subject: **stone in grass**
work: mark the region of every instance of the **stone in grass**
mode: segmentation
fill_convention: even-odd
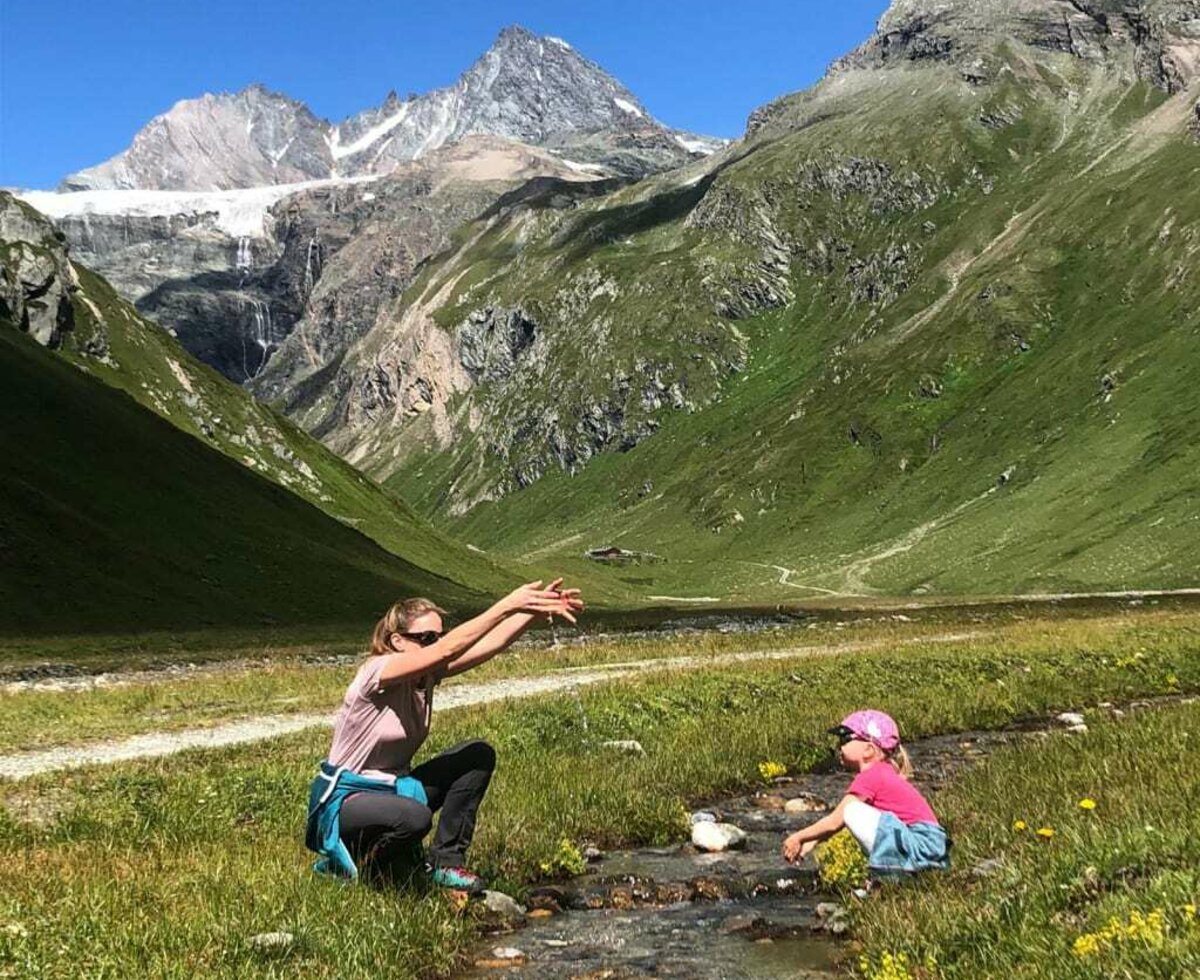
[[[483,902],[486,909],[503,920],[511,922],[522,920],[526,913],[526,909],[505,893],[492,890],[485,890],[483,898]]]
[[[1069,733],[1082,734],[1087,733],[1088,728],[1083,714],[1076,712],[1062,712],[1055,719],[1066,726]]]
[[[635,740],[610,740],[601,743],[601,748],[636,755],[646,755],[645,750],[639,741]]]
[[[582,853],[583,859],[589,863],[593,863],[601,861],[604,857],[604,852],[599,848],[594,845],[590,844],[584,847]]]
[[[720,852],[745,846],[747,835],[739,828],[731,824],[702,822],[694,825],[692,831],[692,842],[694,846],[701,850],[713,852]]]
[[[788,814],[796,814],[828,811],[829,807],[827,802],[815,796],[805,794],[789,799],[784,806],[784,812]]]
[[[974,877],[981,878],[990,877],[995,875],[1002,871],[1006,866],[1005,860],[1001,857],[993,857],[981,860],[972,867],[970,872]]]
[[[250,944],[257,950],[271,952],[280,952],[291,948],[295,942],[295,937],[293,933],[282,931],[260,933],[251,937]]]

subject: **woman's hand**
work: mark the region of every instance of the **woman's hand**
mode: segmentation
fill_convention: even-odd
[[[543,588],[542,580],[527,583],[514,590],[500,602],[505,614],[523,612],[537,615],[560,614],[564,606],[563,595],[556,586],[562,583],[560,578],[548,588]]]
[[[548,587],[557,593],[561,600],[560,608],[546,613],[547,621],[552,621],[555,615],[559,615],[566,619],[573,624],[576,623],[575,613],[581,612],[585,607],[584,603],[581,597],[581,589],[562,589],[563,578],[556,578]]]

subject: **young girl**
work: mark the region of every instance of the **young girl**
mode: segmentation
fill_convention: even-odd
[[[871,709],[854,712],[829,731],[838,737],[842,763],[856,774],[842,800],[830,814],[785,839],[783,854],[792,864],[808,855],[818,843],[847,827],[868,855],[869,866],[876,871],[917,871],[948,867],[950,840],[923,795],[908,781],[912,771],[895,721],[885,713]]]

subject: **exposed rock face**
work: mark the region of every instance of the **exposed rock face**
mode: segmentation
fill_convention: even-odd
[[[63,190],[111,189],[216,190],[291,183],[321,178],[389,174],[398,166],[473,134],[495,136],[536,145],[554,146],[568,158],[613,173],[640,175],[673,167],[721,147],[722,141],[670,129],[651,117],[634,94],[559,38],[537,36],[517,26],[504,29],[490,49],[452,86],[400,100],[393,91],[383,103],[335,125],[317,118],[304,104],[256,84],[238,93],[209,94],[180,102],[140,130],[130,148],[102,164],[66,177]]]
[[[151,122],[122,155],[65,179],[62,187],[83,194],[28,194],[31,203],[56,217],[80,259],[106,277],[126,297],[177,335],[186,348],[233,380],[259,382],[258,395],[294,403],[298,386],[317,387],[353,341],[369,330],[381,305],[402,292],[418,262],[446,246],[451,227],[475,216],[520,181],[541,175],[571,180],[642,176],[701,158],[722,142],[673,130],[653,119],[634,94],[563,41],[512,27],[502,31],[494,45],[452,86],[401,101],[392,93],[384,103],[335,126],[317,118],[301,103],[261,87],[184,101]]]
[[[458,341],[461,363],[473,380],[500,381],[511,375],[518,359],[536,341],[537,325],[522,309],[488,308],[472,312],[459,328]]]
[[[1001,39],[1009,36],[1032,47],[1068,53],[1084,59],[1119,64],[1131,63],[1137,76],[1171,93],[1182,89],[1200,74],[1200,5],[1191,0],[922,0],[894,0],[868,42],[832,65],[831,72],[934,59],[953,59],[967,66]]]
[[[51,212],[72,246],[73,254],[106,277],[127,298],[174,333],[189,351],[235,381],[258,381],[279,351],[278,366],[255,388],[260,397],[290,399],[294,387],[315,377],[371,326],[381,306],[404,290],[417,263],[448,245],[448,234],[458,225],[474,217],[519,183],[546,174],[568,181],[592,180],[592,175],[569,168],[546,150],[488,137],[470,137],[402,165],[385,178],[322,181],[200,194],[163,192],[89,192],[65,195],[34,192],[28,201]],[[295,328],[300,334],[293,343],[286,342]],[[124,197],[133,199],[123,212]]]
[[[0,191],[0,315],[9,319],[45,347],[58,347],[65,332],[73,328],[74,317],[70,294],[78,289],[79,282],[68,258],[66,245],[62,235],[41,215],[6,192]]]
[[[288,263],[300,305],[295,325],[261,375],[254,378],[253,389],[260,398],[282,401],[286,409],[304,414],[313,400],[326,401],[339,392],[334,374],[348,348],[373,327],[381,311],[394,302],[410,284],[418,263],[448,247],[453,230],[476,217],[519,183],[550,175],[572,183],[588,178],[563,166],[547,152],[490,137],[469,137],[397,169],[391,176],[349,192],[322,188],[300,194],[276,209],[276,225],[284,245],[283,265]]]

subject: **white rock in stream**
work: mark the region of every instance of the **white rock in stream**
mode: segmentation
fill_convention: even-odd
[[[523,918],[527,910],[506,893],[487,889],[484,893],[484,905],[491,912],[509,920],[517,920]]]
[[[692,829],[692,844],[703,851],[718,852],[741,847],[745,845],[747,835],[739,828],[731,824],[703,822],[694,825]]]
[[[522,950],[512,947],[494,947],[491,952],[493,957],[498,960],[520,960],[525,958],[525,954]]]

